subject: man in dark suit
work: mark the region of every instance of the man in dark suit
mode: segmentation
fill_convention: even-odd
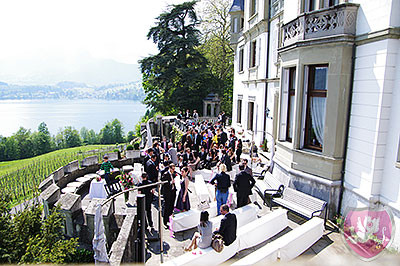
[[[201,145],[202,136],[199,133],[197,129],[195,130],[194,131],[194,135],[193,139],[192,150],[196,151],[194,152],[197,153],[198,153],[200,145]]]
[[[256,182],[253,177],[244,171],[245,169],[243,164],[240,164],[239,167],[240,172],[236,175],[235,180],[233,184],[234,189],[237,193],[237,208],[247,205],[249,201],[248,198],[252,193],[252,191],[251,191],[254,186]]]
[[[220,162],[220,163],[225,164],[228,172],[231,171],[232,171],[232,163],[230,158],[229,155],[225,149],[224,149],[220,152],[222,152],[222,156]]]
[[[151,158],[152,154],[153,156],[154,150],[151,148],[150,147],[147,151],[147,153],[144,159],[144,162],[143,163],[145,172],[147,172],[147,163]]]
[[[229,206],[225,204],[220,207],[220,213],[225,216],[224,217],[221,221],[220,226],[221,227],[214,232],[214,233],[218,233],[222,236],[224,243],[225,246],[229,246],[231,244],[236,240],[237,222],[236,215],[232,213],[229,212]]]
[[[219,129],[220,131],[220,138],[218,144],[223,144],[225,146],[226,143],[228,139],[227,133],[221,129]]]
[[[173,212],[176,195],[175,178],[176,177],[175,166],[174,164],[170,164],[168,171],[162,176],[161,181],[168,181],[168,182],[162,185],[161,193],[162,193],[164,201],[163,223],[166,227],[168,226],[169,218],[172,214]]]
[[[153,200],[154,188],[149,187],[147,188],[138,189],[138,192],[145,195],[145,207],[147,219],[147,225],[153,228],[152,214],[151,211],[151,204]],[[143,173],[142,176],[142,182],[138,185],[140,186],[138,187],[152,184],[152,182],[148,180],[148,175],[145,173]]]
[[[185,151],[185,153],[183,155],[183,166],[188,166],[189,163],[193,162],[194,158],[194,157],[191,151],[190,152],[190,148],[186,148]]]
[[[152,182],[157,182],[158,180],[158,171],[157,167],[155,163],[157,159],[157,155],[155,154],[154,153],[151,157],[151,159],[147,161],[146,166],[146,172],[148,175],[149,180]]]

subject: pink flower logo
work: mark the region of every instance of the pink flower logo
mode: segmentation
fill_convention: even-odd
[[[364,209],[355,209],[348,212],[344,221],[343,228],[343,234],[345,242],[352,252],[360,258],[367,261],[373,260],[387,247],[391,244],[392,238],[394,235],[394,227],[393,216],[390,209],[362,208]]]

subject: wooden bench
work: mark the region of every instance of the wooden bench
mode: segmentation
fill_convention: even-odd
[[[304,193],[291,188],[284,188],[281,198],[272,198],[272,201],[275,203],[301,215],[302,216],[310,219],[315,216],[319,216],[325,211],[324,223],[326,222],[327,214],[327,210],[325,210],[327,204],[328,203],[324,201]]]
[[[119,184],[119,180],[114,180],[109,184],[105,184],[104,186],[108,197],[110,197],[122,191],[122,188],[120,182]]]
[[[303,253],[323,236],[324,229],[323,220],[317,217],[315,217],[286,234],[271,242],[232,264],[236,266],[241,265],[252,265],[256,264],[263,265],[269,262],[275,262],[279,259],[282,261],[290,261]]]
[[[255,187],[258,193],[264,201],[264,205],[265,204],[269,205],[272,210],[272,198],[281,197],[285,187],[284,186],[281,182],[274,177],[270,172],[266,171],[265,171],[262,177],[262,179],[257,179],[256,182]]]

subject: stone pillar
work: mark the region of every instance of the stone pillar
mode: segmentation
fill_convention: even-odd
[[[50,209],[53,205],[55,203],[59,200],[60,196],[60,189],[56,184],[52,184],[44,190],[40,195],[41,200],[42,198],[43,203],[44,213],[45,217],[48,217],[50,213]]]
[[[220,104],[218,104],[220,103],[216,104],[216,114],[217,116],[220,112]]]
[[[57,183],[60,179],[64,177],[64,167],[61,167],[54,172],[53,173],[53,177],[55,182]]]
[[[71,162],[65,166],[64,167],[64,173],[66,174],[71,173],[79,169],[79,164],[78,160],[76,160]]]
[[[213,103],[211,103],[211,112],[210,116],[213,117],[215,117],[214,108],[215,108],[215,104]]]
[[[208,103],[207,102],[203,102],[203,116],[206,117],[207,117],[207,109]]]
[[[38,189],[42,192],[47,189],[50,185],[54,184],[54,181],[53,174],[52,174],[40,183]]]
[[[75,226],[73,222],[74,214],[78,212],[77,211],[81,210],[81,200],[80,195],[69,193],[65,193],[67,194],[62,195],[60,199],[56,202],[56,205],[60,205],[61,211],[65,218],[65,226],[64,231],[65,235],[69,236],[70,237],[76,237],[77,235],[75,231]]]
[[[91,242],[94,236],[94,221],[97,205],[97,204],[101,204],[106,200],[104,199],[92,199],[85,211],[86,218],[87,222],[88,232],[88,240]],[[102,207],[101,213],[102,213],[105,232],[106,238],[109,245],[111,244],[110,224],[111,216],[113,215],[114,211],[114,206],[111,200],[108,203],[103,206]]]
[[[87,167],[93,165],[97,165],[98,163],[98,159],[97,155],[92,155],[94,156],[90,156],[83,159],[82,163],[82,167]]]

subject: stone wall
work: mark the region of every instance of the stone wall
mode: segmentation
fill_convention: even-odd
[[[60,205],[61,211],[65,218],[65,227],[64,232],[67,237],[79,237],[81,242],[90,245],[93,237],[94,224],[95,204],[104,202],[103,198],[98,201],[92,200],[87,208],[83,212],[81,201],[81,195],[69,193],[65,194],[61,194],[61,190],[66,187],[68,183],[73,182],[79,177],[83,177],[87,174],[98,172],[100,164],[97,156],[89,156],[81,161],[81,167],[79,167],[79,161],[73,161],[66,165],[58,169],[40,183],[39,188],[41,192],[40,197],[43,203],[45,216],[49,215],[50,211],[56,204]],[[103,206],[102,211],[106,234],[107,239],[110,246],[117,237],[119,229],[123,221],[117,224],[114,215],[114,206],[111,202]],[[115,168],[121,168],[125,165],[132,165],[135,163],[141,163],[142,159],[140,155],[140,151],[131,151],[135,154],[130,158],[126,158],[119,160],[114,160],[112,163]],[[118,171],[112,173],[111,178],[113,178],[120,173]],[[118,153],[115,153],[117,157],[118,159]]]
[[[134,247],[135,249],[134,241],[137,237],[137,223],[136,214],[131,213],[127,215],[124,221],[117,239],[113,244],[111,248],[110,265],[119,265],[122,263],[130,263],[134,262],[134,256],[135,252]]]

